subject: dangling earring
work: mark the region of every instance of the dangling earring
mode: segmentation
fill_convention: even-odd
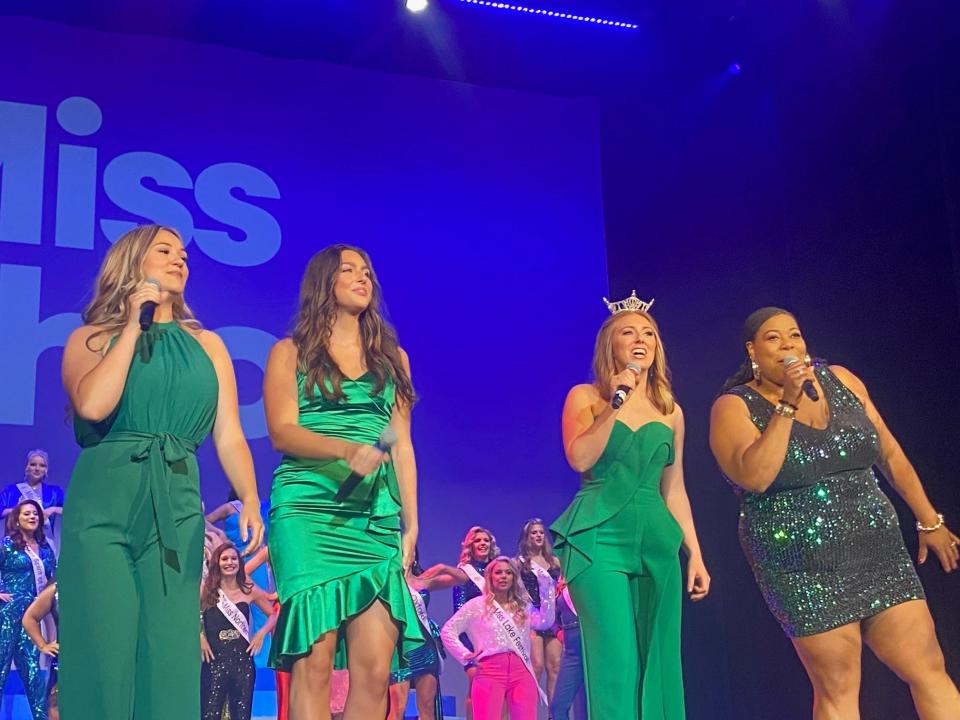
[[[756,361],[751,357],[751,367],[754,381],[759,384],[761,381],[760,367]]]
[[[812,359],[808,352],[806,353],[804,357],[804,361],[807,367],[813,366],[812,365]]]

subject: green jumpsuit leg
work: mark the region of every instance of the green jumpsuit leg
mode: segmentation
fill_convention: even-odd
[[[681,720],[685,717],[680,649],[680,633],[682,586],[678,557],[680,529],[664,507],[640,501],[627,506],[597,529],[592,563],[570,581],[570,592],[579,615],[590,720]]]
[[[71,484],[64,516],[63,542],[58,583],[60,626],[59,702],[62,720],[197,720],[199,716],[199,590],[203,542],[203,519],[200,505],[195,457],[170,464],[166,482],[180,553],[174,554],[161,548],[152,493],[156,490],[137,463],[130,463],[132,443],[114,442],[87,449],[81,456]]]

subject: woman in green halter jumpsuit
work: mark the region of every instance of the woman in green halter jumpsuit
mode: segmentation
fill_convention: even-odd
[[[283,458],[275,473],[271,497],[269,549],[281,608],[271,648],[271,666],[291,672],[290,720],[329,719],[330,670],[348,668],[350,687],[344,712],[344,720],[367,720],[386,716],[389,673],[406,666],[409,653],[424,643],[404,573],[412,560],[417,533],[416,474],[408,415],[414,398],[405,355],[397,344],[395,332],[378,314],[380,290],[366,254],[356,248],[336,244],[317,253],[308,264],[301,287],[300,306],[291,338],[280,341],[272,350],[265,373],[264,398],[270,436]],[[388,454],[375,446],[388,425],[397,438]],[[350,480],[360,482],[347,493]]]
[[[97,279],[94,298],[83,314],[85,325],[72,334],[64,351],[63,381],[74,411],[76,437],[82,449],[73,473],[64,514],[63,548],[58,575],[60,619],[60,707],[63,720],[187,720],[200,717],[199,595],[204,529],[199,493],[196,448],[211,431],[223,467],[244,504],[241,523],[252,544],[259,544],[262,531],[252,460],[240,427],[232,363],[221,341],[194,321],[182,295],[188,272],[183,244],[175,230],[143,225],[120,238],[108,252]],[[148,300],[157,303],[152,327],[142,332],[138,323],[140,305]]]
[[[570,466],[583,474],[583,486],[565,512],[551,525],[561,563],[580,622],[590,720],[681,720],[685,717],[680,646],[681,600],[684,586],[694,601],[707,595],[710,579],[702,559],[682,475],[683,414],[672,396],[664,352],[656,324],[645,310],[618,311],[600,327],[594,357],[595,385],[576,385],[569,394],[563,412],[564,445]],[[611,397],[620,385],[631,390],[619,410],[611,408]],[[686,584],[682,578],[677,555],[682,542],[689,556]]]

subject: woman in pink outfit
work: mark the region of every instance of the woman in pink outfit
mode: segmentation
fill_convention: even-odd
[[[555,585],[547,579],[540,579],[540,608],[534,607],[519,577],[519,573],[513,561],[502,555],[489,563],[484,574],[482,595],[467,602],[441,629],[441,638],[449,654],[463,665],[475,660],[478,668],[470,693],[474,720],[500,720],[503,703],[506,698],[511,720],[536,720],[538,695],[546,701],[534,677],[530,654],[530,631],[546,629],[553,624],[555,615]],[[475,649],[470,651],[460,640],[461,633],[465,633]],[[473,580],[480,585],[479,575]]]

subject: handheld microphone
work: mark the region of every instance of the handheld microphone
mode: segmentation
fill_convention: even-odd
[[[154,319],[154,314],[157,307],[157,303],[153,301],[146,301],[140,306],[139,317],[139,324],[141,331],[147,331],[152,326]],[[145,282],[153,285],[160,289],[160,282],[152,278],[147,278]]]
[[[802,389],[805,395],[812,401],[818,401],[820,397],[818,391],[810,379],[803,382]],[[795,356],[789,355],[784,357],[783,361],[786,368],[788,368],[802,361]]]
[[[336,502],[341,502],[349,496],[365,477],[352,471],[341,486],[334,498]],[[385,453],[389,451],[397,441],[398,438],[395,430],[388,425],[382,432],[374,447],[381,452]]]
[[[630,387],[623,385],[618,386],[611,399],[611,407],[615,410],[619,409],[623,404],[632,389]],[[640,375],[643,371],[641,367],[634,363],[628,363],[625,368],[633,371],[636,375]]]

